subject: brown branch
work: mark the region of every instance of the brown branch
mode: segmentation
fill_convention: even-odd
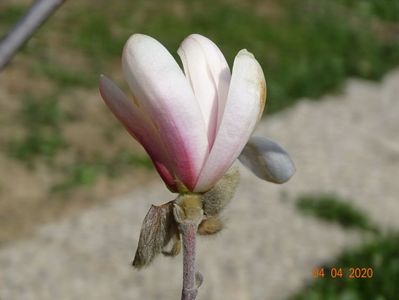
[[[0,42],[0,71],[3,70],[20,48],[38,29],[66,0],[36,0],[28,11],[7,34]]]

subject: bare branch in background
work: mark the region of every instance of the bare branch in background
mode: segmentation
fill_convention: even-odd
[[[0,42],[0,71],[4,69],[9,62],[19,49],[34,33],[66,0],[36,0],[28,11],[8,33]]]

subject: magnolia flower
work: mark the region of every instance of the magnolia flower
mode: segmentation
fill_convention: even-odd
[[[260,177],[269,181],[280,182],[288,180],[295,170],[289,156],[283,151],[276,156],[264,154],[273,149],[255,141],[249,150],[242,152],[262,115],[264,109],[266,96],[266,83],[261,67],[253,55],[245,49],[238,52],[231,72],[223,55],[217,46],[210,40],[198,34],[192,34],[185,39],[178,50],[183,65],[184,73],[167,49],[156,40],[146,35],[134,34],[127,42],[123,50],[122,63],[124,74],[132,93],[130,100],[113,82],[103,75],[100,80],[100,92],[107,105],[128,131],[145,149],[163,180],[171,191],[182,193],[189,192],[202,193],[211,189],[227,171],[241,153],[240,160]],[[271,172],[263,172],[260,168],[268,168],[269,163],[274,167]],[[276,169],[278,174],[277,179],[273,177]]]
[[[239,180],[238,168],[231,165],[238,159],[259,178],[276,183],[284,183],[295,173],[295,167],[287,153],[276,143],[262,137],[250,137],[263,113],[266,97],[266,84],[262,69],[253,55],[246,50],[239,51],[234,61],[232,72],[219,48],[210,40],[198,34],[192,34],[185,39],[178,50],[183,66],[183,71],[169,52],[156,40],[146,35],[134,34],[127,42],[123,50],[122,63],[124,74],[132,92],[131,100],[110,80],[103,75],[100,80],[100,92],[107,105],[128,131],[146,150],[163,180],[171,191],[179,193],[176,199],[160,205],[151,207],[144,219],[133,264],[137,268],[147,267],[159,253],[175,257],[183,248],[183,278],[182,299],[195,299],[198,288],[202,281],[202,275],[195,271],[195,234],[207,235],[214,234],[224,228],[220,214],[232,198]]]

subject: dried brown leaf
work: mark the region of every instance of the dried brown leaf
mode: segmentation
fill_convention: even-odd
[[[163,248],[168,244],[172,237],[179,233],[177,227],[173,214],[173,206],[174,200],[159,206],[152,205],[145,218],[142,226],[138,245],[133,263],[133,266],[137,268],[141,268],[149,265],[156,256],[161,253]]]

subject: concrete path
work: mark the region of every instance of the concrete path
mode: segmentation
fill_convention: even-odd
[[[381,84],[357,81],[350,81],[342,95],[329,96],[319,102],[303,101],[290,109],[265,119],[255,134],[268,136],[283,145],[293,157],[297,167],[297,174],[288,184],[278,186],[262,182],[243,169],[239,191],[225,214],[227,225],[225,230],[216,237],[199,239],[198,265],[205,278],[197,299],[220,300],[283,299],[303,286],[311,277],[312,267],[333,259],[343,250],[363,240],[357,231],[350,231],[298,214],[294,205],[297,197],[305,193],[322,193],[331,192],[352,200],[354,204],[368,213],[372,219],[385,229],[399,229],[399,70],[388,75]],[[31,238],[9,244],[0,249],[0,300],[57,300],[162,299],[180,299],[181,279],[181,256],[173,259],[160,257],[148,268],[139,272],[130,267],[139,235],[141,223],[151,203],[160,203],[173,199],[159,180],[142,187],[109,203],[60,222],[43,226]]]

